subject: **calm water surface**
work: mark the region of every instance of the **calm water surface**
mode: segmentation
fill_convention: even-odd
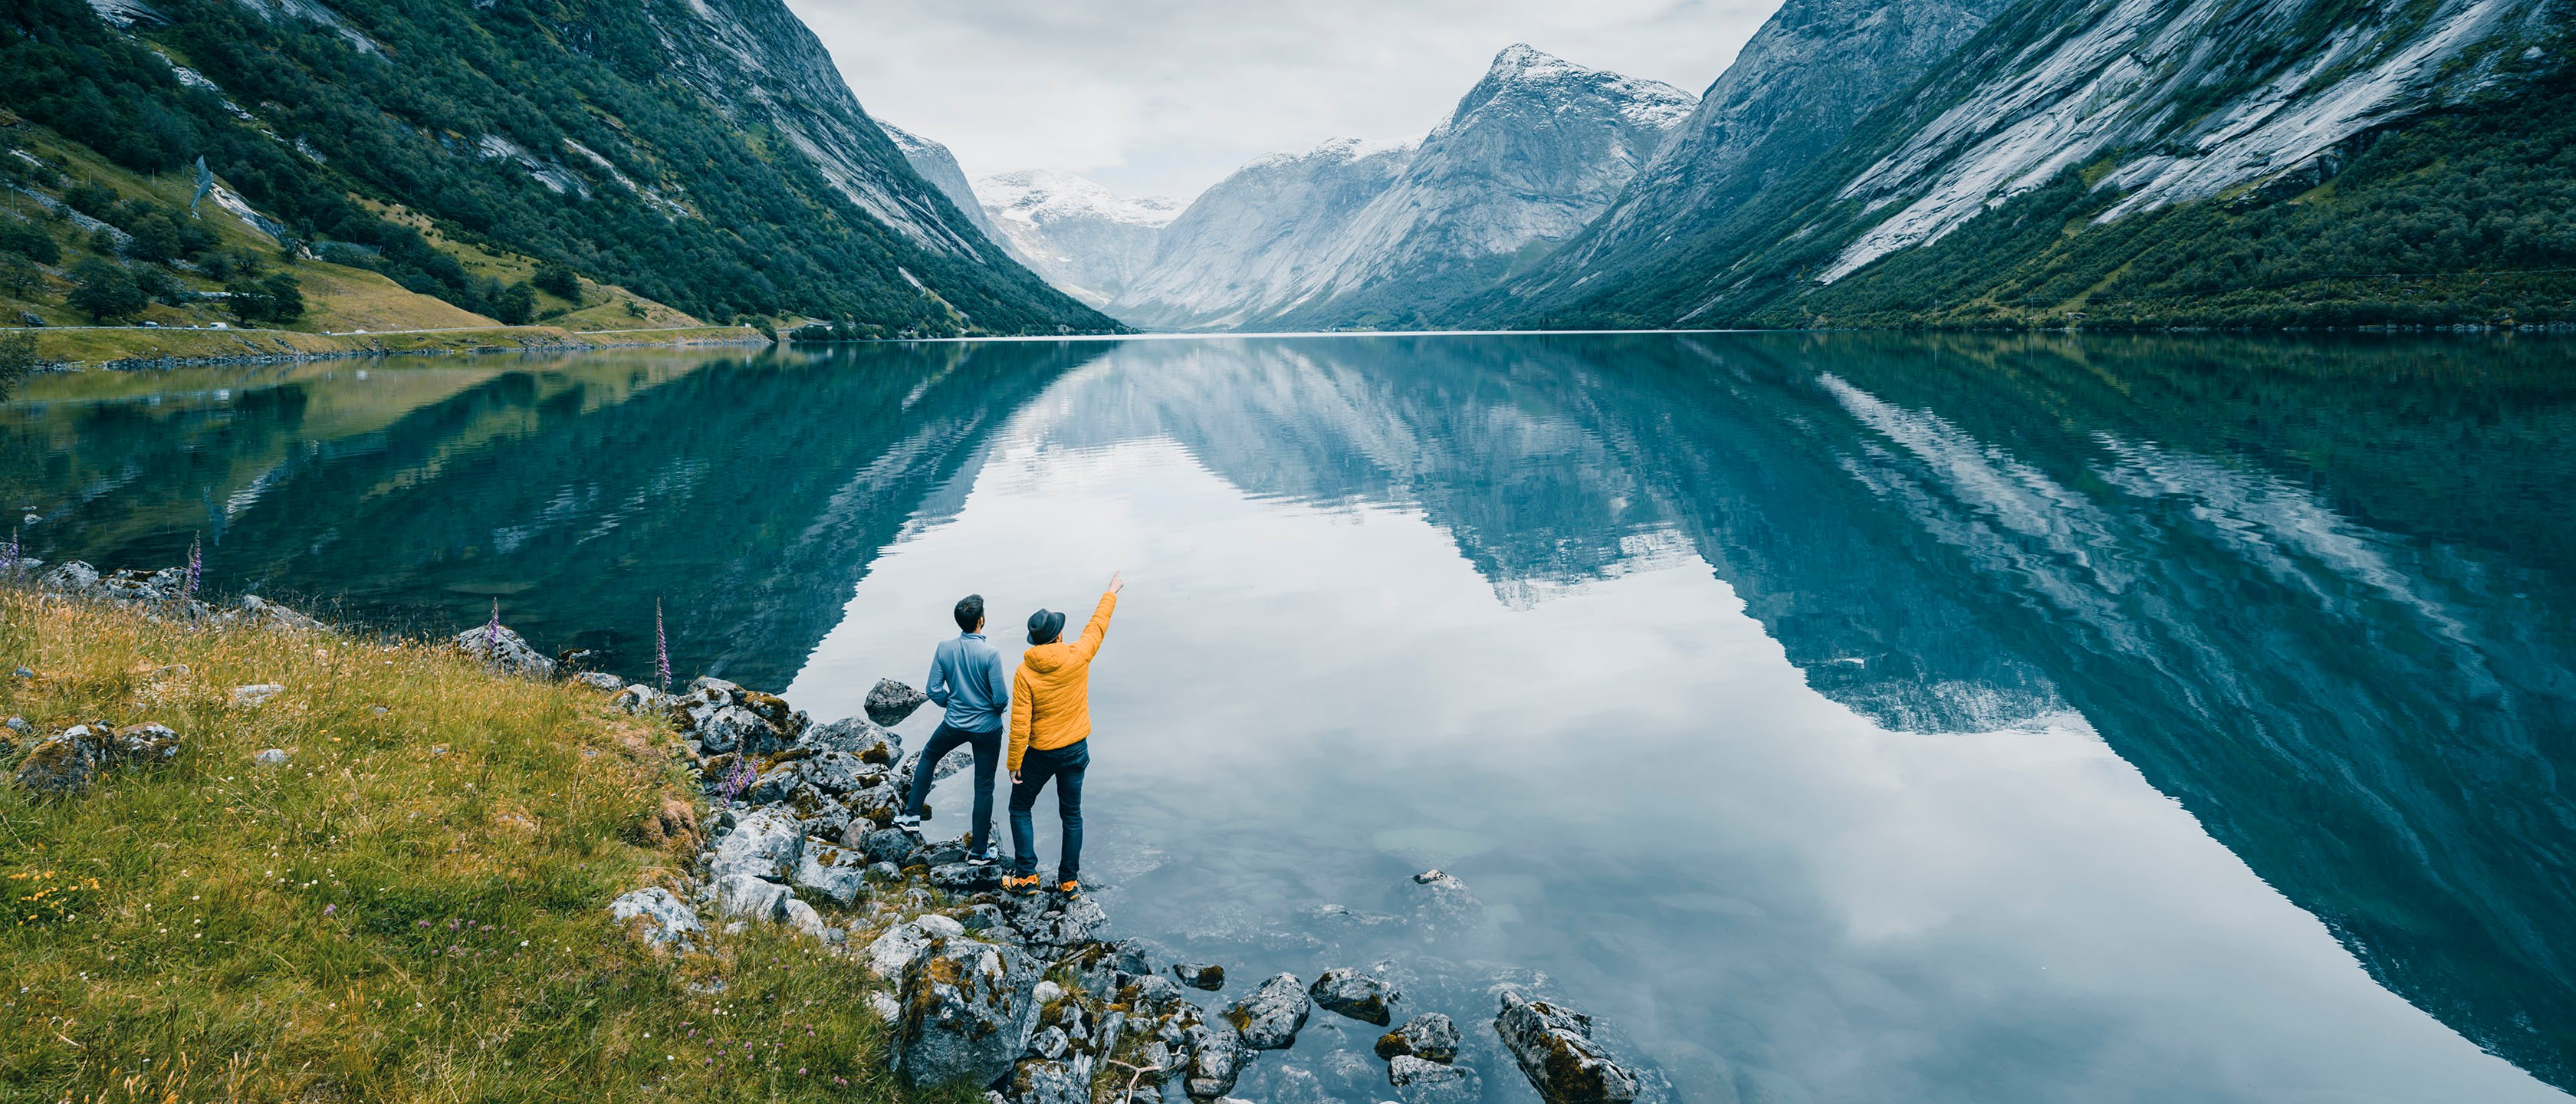
[[[919,682],[955,598],[981,591],[1007,626],[1037,606],[1084,611],[1112,568],[1132,582],[1095,674],[1090,873],[1122,929],[1251,978],[1390,960],[1409,983],[1402,1008],[1487,1023],[1495,983],[1536,984],[1587,1008],[1682,1101],[2559,1101],[2576,1066],[2576,348],[2521,342],[1647,336],[1239,339],[905,346],[747,359],[655,353],[43,377],[0,410],[0,492],[39,515],[29,552],[116,566],[172,563],[203,533],[215,587],[290,596],[395,630],[452,632],[501,609],[542,648],[598,648],[629,674],[649,665],[653,600],[670,610],[676,667],[783,691],[818,718],[850,714],[879,675]],[[1293,1052],[1265,1057],[1235,1095],[1289,1104],[1390,1095],[1348,1074],[1375,1031],[1320,1012]],[[1482,912],[1441,928],[1418,923],[1411,873],[1436,864],[1473,886]],[[1469,1051],[1493,1104],[1535,1100],[1480,1030]],[[941,784],[935,828],[960,829],[964,778]]]

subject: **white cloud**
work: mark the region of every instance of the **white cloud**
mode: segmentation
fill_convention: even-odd
[[[1121,0],[1076,4],[1038,0],[789,0],[832,53],[868,111],[950,146],[971,176],[1038,167],[1082,173],[1123,194],[1189,197],[1251,158],[1345,136],[1385,140],[1418,137],[1442,119],[1500,49],[1517,41],[1589,66],[1701,90],[1712,82],[1779,0],[1312,0],[1291,4],[1214,4],[1184,0]]]

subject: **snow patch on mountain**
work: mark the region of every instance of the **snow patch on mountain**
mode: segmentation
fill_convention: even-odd
[[[945,144],[907,131],[881,118],[875,120],[916,172],[941,192],[989,240],[1000,243],[1001,233],[991,222],[958,162]]]
[[[1117,297],[1155,261],[1162,230],[1185,209],[1180,201],[1162,197],[1121,198],[1097,183],[1072,173],[1032,168],[975,180],[973,190],[1005,250],[1059,289],[1097,307]]]

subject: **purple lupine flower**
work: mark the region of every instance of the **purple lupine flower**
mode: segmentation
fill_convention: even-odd
[[[15,581],[22,571],[22,556],[18,532],[14,528],[7,544],[0,547],[0,569],[4,569],[11,580]]]
[[[322,915],[329,916],[335,915],[336,909],[336,904],[327,904]]]
[[[721,784],[721,793],[728,806],[745,790],[757,780],[757,775],[746,760],[737,759]]]
[[[656,599],[656,669],[661,690],[667,694],[671,684],[672,676],[664,625],[661,600]]]
[[[496,596],[492,601],[491,614],[487,626],[487,658],[496,663],[500,660],[498,635],[501,629],[498,613],[498,601]]]
[[[202,575],[202,561],[201,538],[192,534],[192,543],[187,566],[185,572],[181,594],[182,601],[193,600],[198,592]]]

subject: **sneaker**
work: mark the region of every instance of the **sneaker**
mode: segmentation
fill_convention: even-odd
[[[1077,895],[1080,891],[1080,883],[1075,879],[1065,879],[1054,887],[1056,893],[1068,896]]]
[[[918,835],[921,831],[922,817],[915,815],[897,815],[892,822],[893,828]]]
[[[981,852],[970,852],[965,861],[969,866],[980,867],[991,866],[998,862],[998,856],[997,849],[989,847]]]
[[[1023,876],[1005,875],[1002,881],[1003,892],[1027,895],[1033,895],[1040,892],[1040,879],[1034,874]]]

